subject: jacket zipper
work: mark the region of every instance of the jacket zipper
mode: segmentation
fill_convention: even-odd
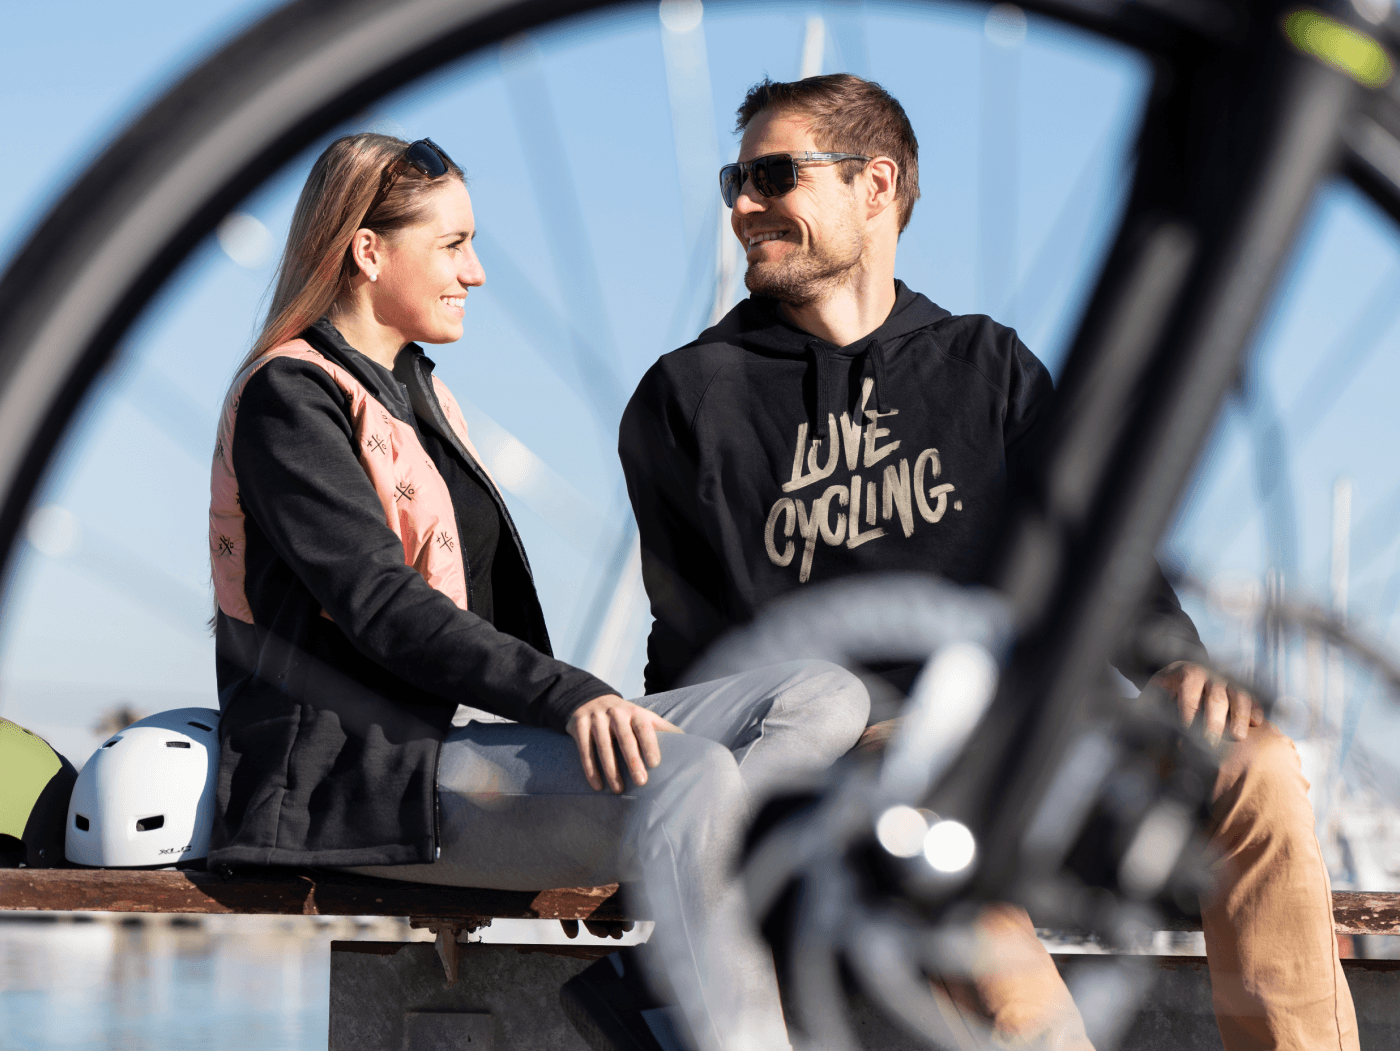
[[[432,852],[434,861],[440,860],[442,848],[440,822],[440,794],[438,784],[441,756],[441,745],[439,747],[434,764],[434,776],[433,780],[434,788],[433,795],[434,811]]]

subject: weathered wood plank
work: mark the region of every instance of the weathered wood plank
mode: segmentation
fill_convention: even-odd
[[[376,915],[433,918],[530,918],[616,920],[626,919],[617,885],[595,888],[563,888],[532,892],[460,888],[386,881],[326,872],[291,873],[274,871],[236,874],[228,879],[203,872],[96,869],[0,869],[0,910],[95,911],[217,914],[230,913],[301,915]]]
[[[1333,892],[1334,917],[1338,934],[1371,934],[1400,935],[1400,893],[1386,892]]]
[[[1333,891],[1333,904],[1335,928],[1337,934],[1363,934],[1400,935],[1400,892],[1351,892]],[[1200,917],[1166,913],[1161,918],[1160,929],[1175,931],[1197,931],[1201,929]]]
[[[375,915],[432,918],[526,918],[620,920],[627,918],[617,885],[597,888],[564,888],[532,892],[447,887],[377,880],[330,872],[291,873],[283,870],[241,872],[226,880],[203,872],[99,869],[0,869],[0,910],[87,911],[175,913],[244,913],[298,915]],[[1333,892],[1336,933],[1400,935],[1400,892]],[[1170,929],[1199,929],[1199,921],[1183,917],[1168,922]]]

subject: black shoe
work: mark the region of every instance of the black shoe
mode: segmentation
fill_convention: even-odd
[[[637,951],[625,948],[591,964],[561,987],[560,1000],[564,1013],[579,1034],[593,1051],[688,1051],[677,1030],[678,1016],[671,1007],[659,1001],[651,994],[641,970]]]

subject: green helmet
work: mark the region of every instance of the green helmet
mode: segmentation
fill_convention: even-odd
[[[64,842],[68,805],[77,774],[73,766],[42,739],[9,720],[0,717],[0,866],[56,867],[64,864]]]

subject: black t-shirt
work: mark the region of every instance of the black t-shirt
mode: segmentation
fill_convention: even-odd
[[[493,570],[496,552],[502,530],[499,512],[493,498],[470,472],[463,470],[435,433],[420,429],[419,439],[447,483],[457,522],[462,554],[469,582],[469,609],[485,620],[494,624]]]
[[[358,355],[379,377],[387,408],[399,419],[412,423],[419,439],[447,484],[457,523],[461,551],[469,589],[469,610],[494,625],[494,600],[492,574],[501,531],[500,513],[492,496],[471,472],[464,470],[437,435],[419,426],[411,406],[406,387],[388,369],[345,344],[345,348]]]

